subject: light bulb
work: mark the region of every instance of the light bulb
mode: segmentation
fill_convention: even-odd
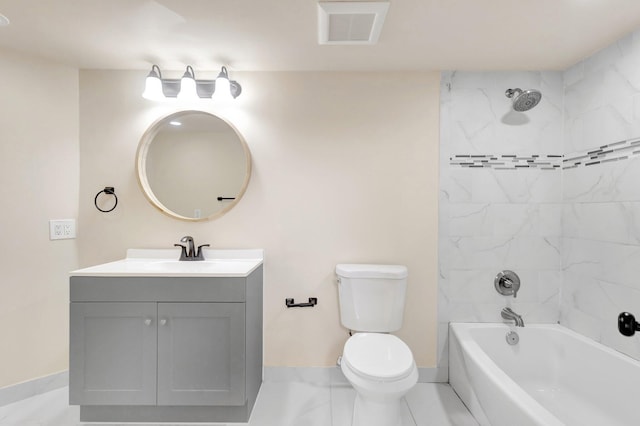
[[[215,81],[215,86],[214,91],[211,98],[220,101],[232,100],[231,89],[230,84],[226,67],[223,66],[220,72]]]
[[[212,96],[213,99],[218,100],[230,100],[234,98],[232,98],[230,84],[228,78],[218,77],[215,82],[215,90]]]
[[[159,69],[155,64],[146,79],[145,85],[145,89],[142,95],[143,98],[156,101],[165,99],[165,96],[163,92],[161,79],[159,75]],[[155,70],[158,69],[158,72]]]
[[[197,93],[195,77],[193,70],[189,65],[181,80],[180,90],[176,98],[183,100],[196,100],[200,98]]]

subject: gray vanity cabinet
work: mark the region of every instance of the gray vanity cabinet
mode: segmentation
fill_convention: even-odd
[[[75,404],[105,404],[109,405],[120,404],[136,405],[156,404],[156,365],[157,343],[156,320],[156,303],[72,303],[70,311],[70,358],[70,403]]]
[[[244,385],[245,379],[245,306],[241,303],[159,303],[158,308],[158,380],[157,405],[242,405],[245,401]]]
[[[246,277],[202,278],[132,277],[71,277],[70,330],[70,404],[81,406],[81,421],[201,421],[210,422],[247,421],[262,381],[262,266]]]

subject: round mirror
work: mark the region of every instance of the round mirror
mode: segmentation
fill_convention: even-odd
[[[144,134],[138,148],[136,163],[139,182],[148,200],[156,207],[166,214],[178,219],[194,221],[212,219],[222,215],[238,203],[245,191],[250,178],[251,168],[250,152],[244,139],[231,124],[212,114],[200,111],[182,111],[163,118],[154,123]]]

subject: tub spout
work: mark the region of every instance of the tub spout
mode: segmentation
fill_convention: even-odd
[[[503,318],[509,320],[514,320],[515,324],[515,326],[520,327],[524,327],[524,322],[521,316],[513,311],[510,307],[505,307],[501,312],[502,319]]]

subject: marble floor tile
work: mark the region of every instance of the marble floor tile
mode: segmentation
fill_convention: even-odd
[[[350,426],[353,413],[353,405],[355,397],[355,391],[348,383],[346,384],[333,385],[331,388],[331,406],[332,426]]]
[[[82,425],[79,421],[79,406],[68,406],[68,387],[64,387],[41,394],[1,407],[0,408],[0,426],[71,426]]]
[[[263,382],[258,398],[250,419],[249,426],[324,426],[331,425],[331,414],[330,391],[329,386],[297,382]]]
[[[331,426],[350,426],[353,414],[353,406],[356,394],[354,389],[348,384],[342,385],[333,385],[331,388],[331,407],[332,421]],[[402,406],[402,426],[417,426],[405,401],[403,399]]]
[[[416,426],[479,426],[476,421],[448,383],[418,383],[418,385],[407,394],[406,400],[413,416],[416,422]]]
[[[297,382],[264,382],[262,386],[249,423],[234,423],[229,426],[349,426],[351,421],[355,392],[348,384],[338,383],[331,386]],[[222,423],[159,424],[143,423],[87,423],[79,421],[79,407],[68,405],[68,387],[64,387],[7,405],[0,408],[0,426],[120,426],[137,424],[147,426],[227,426]],[[420,383],[409,392],[403,403],[403,419],[402,426],[477,426],[477,424],[448,384]]]

